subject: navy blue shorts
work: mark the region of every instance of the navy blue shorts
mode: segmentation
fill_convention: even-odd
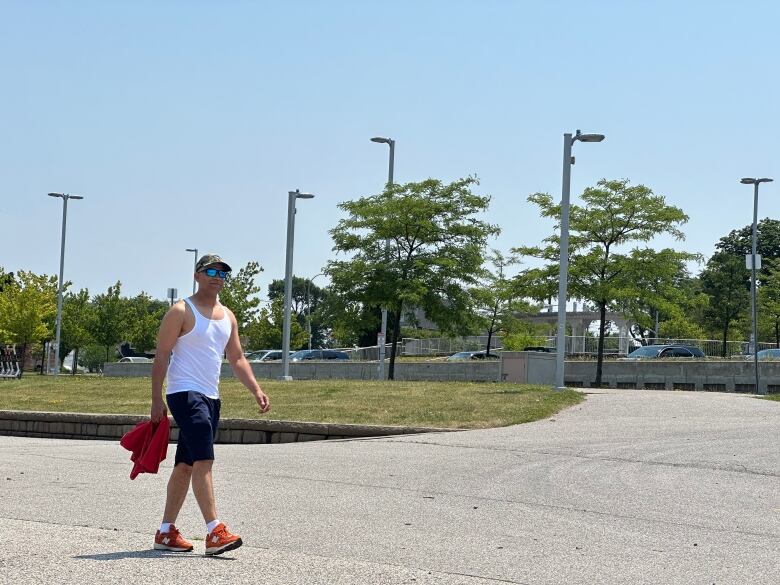
[[[167,395],[167,401],[170,412],[179,427],[179,436],[175,459],[175,465],[182,463],[192,466],[196,460],[214,460],[214,443],[217,435],[220,412],[220,399],[212,399],[197,391],[183,391]]]

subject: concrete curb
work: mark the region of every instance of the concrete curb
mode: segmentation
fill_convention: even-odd
[[[462,429],[343,424],[287,421],[275,420],[221,419],[216,443],[228,444],[255,444],[286,443],[318,440],[364,438],[434,432],[454,432]],[[148,420],[148,416],[58,412],[14,411],[0,410],[0,435],[42,438],[116,440],[140,422]],[[177,441],[179,430],[174,420],[169,417],[171,424],[171,441]]]

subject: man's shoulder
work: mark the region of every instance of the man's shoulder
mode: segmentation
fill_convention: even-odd
[[[184,300],[179,300],[172,305],[167,312],[169,316],[176,317],[182,317],[186,314],[187,310],[187,306]]]
[[[222,309],[223,309],[228,317],[233,321],[236,319],[234,314],[226,305],[222,304],[221,305]]]

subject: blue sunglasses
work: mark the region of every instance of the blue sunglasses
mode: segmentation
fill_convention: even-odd
[[[208,268],[200,271],[200,272],[204,273],[209,277],[214,277],[218,276],[220,278],[224,280],[229,275],[230,271],[219,270],[212,268]]]

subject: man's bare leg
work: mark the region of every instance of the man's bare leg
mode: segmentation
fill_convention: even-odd
[[[215,499],[213,490],[212,473],[212,468],[213,460],[200,460],[194,462],[192,469],[192,477],[191,479],[193,491],[204,519],[207,524],[217,519]]]
[[[163,519],[163,523],[175,523],[176,520],[187,495],[191,479],[193,468],[185,463],[179,463],[174,467],[169,480],[167,488],[167,495]]]

